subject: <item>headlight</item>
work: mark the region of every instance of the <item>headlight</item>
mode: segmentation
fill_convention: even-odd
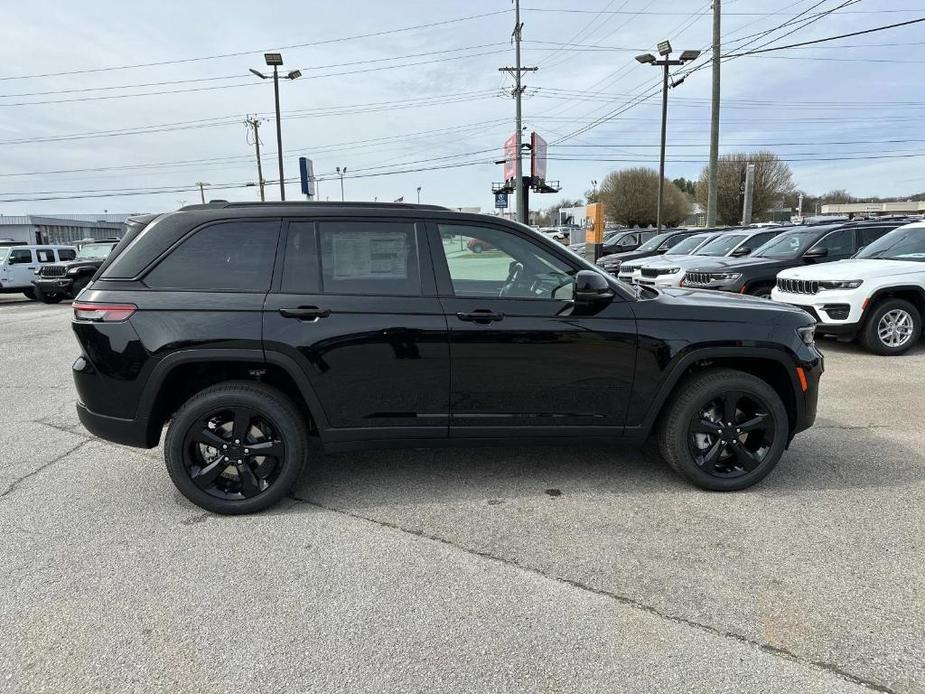
[[[741,273],[711,273],[710,277],[712,280],[727,281],[732,281],[737,280],[741,278]]]
[[[80,268],[77,268],[67,269],[66,274],[67,274],[71,275],[80,273]]]
[[[856,289],[863,284],[863,280],[848,280],[846,281],[820,281],[819,286],[820,290]]]
[[[679,267],[672,267],[666,269],[663,274],[677,274],[681,272],[681,268]]]
[[[805,345],[810,346],[814,344],[815,323],[813,325],[797,328],[797,332]]]

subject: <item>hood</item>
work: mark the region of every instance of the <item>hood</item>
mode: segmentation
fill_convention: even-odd
[[[611,254],[603,257],[597,263],[605,267],[609,264],[621,263],[642,258],[646,258],[657,255],[657,253],[651,251],[641,252],[637,250],[620,253]]]
[[[680,255],[674,255],[666,254],[655,258],[645,259],[634,265],[649,267],[657,267],[659,268],[677,266],[683,268],[689,267],[691,263],[704,261],[704,256]]]
[[[794,261],[781,258],[743,257],[739,258],[727,257],[720,258],[704,256],[697,256],[698,260],[687,265],[687,269],[706,272],[721,271],[749,267],[775,266],[774,265],[793,263]]]
[[[846,260],[798,267],[782,271],[779,276],[789,279],[822,280],[853,280],[889,276],[915,275],[920,276],[925,274],[925,263],[910,261],[879,259],[850,259]]]
[[[700,312],[713,309],[720,310],[740,309],[745,312],[761,311],[762,320],[791,322],[802,325],[811,323],[812,319],[802,308],[753,296],[712,290],[681,288],[665,288],[660,290],[663,296],[675,303]]]

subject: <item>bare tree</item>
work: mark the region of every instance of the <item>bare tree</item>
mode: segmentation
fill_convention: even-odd
[[[730,225],[740,223],[742,216],[742,206],[741,189],[747,164],[751,163],[755,164],[754,188],[752,206],[753,215],[757,220],[795,189],[790,168],[772,152],[761,151],[752,153],[737,153],[724,155],[719,158],[718,179],[717,212],[718,221]],[[708,181],[709,169],[705,167],[695,188],[697,202],[706,207],[709,186]]]
[[[628,226],[645,226],[654,225],[657,220],[657,204],[658,172],[652,169],[639,167],[609,173],[603,180],[598,190],[600,201],[604,203],[606,218]],[[675,184],[666,180],[664,184],[663,209],[662,221],[665,226],[675,226],[689,215],[689,203],[685,194],[681,192]]]

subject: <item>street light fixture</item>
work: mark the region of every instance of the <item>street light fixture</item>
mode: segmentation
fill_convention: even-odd
[[[285,202],[285,182],[283,160],[279,90],[279,81],[278,68],[284,64],[280,53],[264,53],[266,65],[273,67],[273,75],[276,123],[279,179],[281,200]],[[293,70],[285,76],[291,80],[297,79],[302,73],[298,70]],[[268,79],[268,76],[251,67],[250,72],[261,79]]]
[[[682,51],[680,58],[672,60],[669,56],[673,50],[670,41],[666,39],[657,44],[658,54],[664,58],[658,61],[650,52],[636,57],[637,61],[643,64],[649,64],[663,67],[662,104],[661,135],[660,160],[657,205],[657,230],[660,234],[662,227],[662,213],[665,166],[667,115],[667,98],[669,83],[669,67],[678,66],[697,59],[700,55],[700,50],[686,50]],[[683,78],[672,85],[676,86],[682,82]]]

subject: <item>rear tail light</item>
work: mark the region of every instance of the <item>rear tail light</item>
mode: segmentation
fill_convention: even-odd
[[[72,307],[73,307],[75,319],[79,320],[99,322],[117,322],[127,320],[137,310],[137,306],[130,304],[109,304],[85,302],[73,302]]]

